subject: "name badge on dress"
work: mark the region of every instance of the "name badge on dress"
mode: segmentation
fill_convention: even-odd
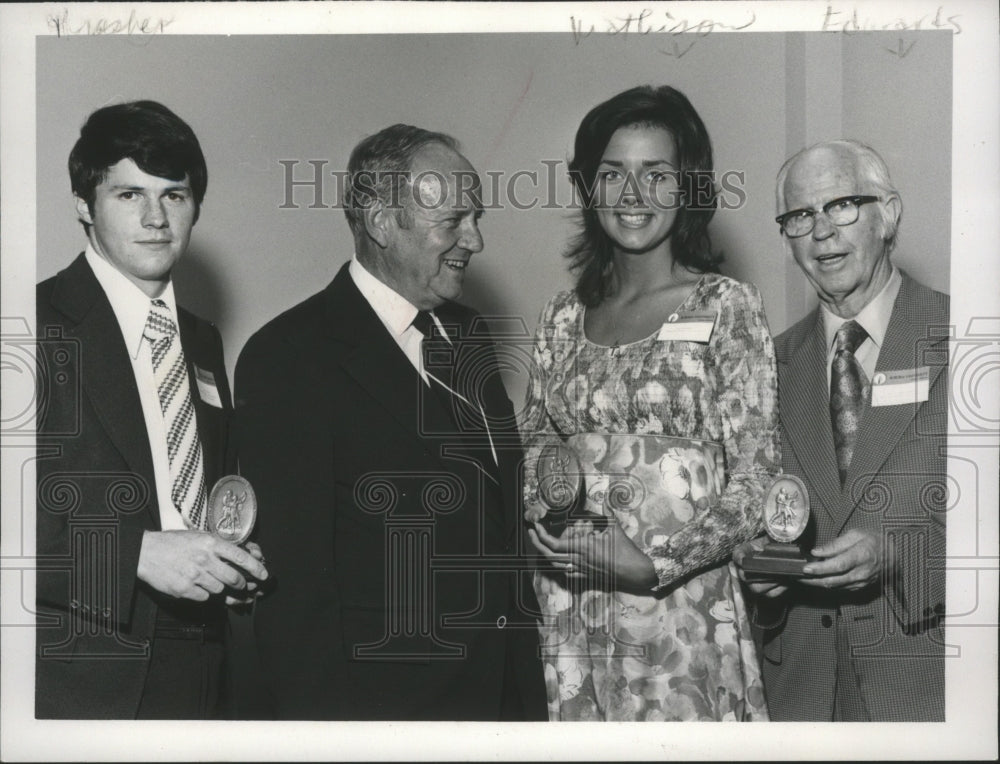
[[[928,367],[924,366],[911,369],[878,372],[872,378],[871,396],[871,406],[886,406],[918,403],[928,400],[929,376]]]
[[[210,371],[205,370],[194,364],[195,377],[198,389],[199,396],[201,400],[208,404],[218,408],[223,407],[214,376]]]
[[[672,313],[661,327],[657,337],[657,341],[684,341],[708,344],[711,338],[717,318],[717,312],[711,311],[690,311]]]

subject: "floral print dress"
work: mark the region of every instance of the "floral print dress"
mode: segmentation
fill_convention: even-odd
[[[676,312],[715,315],[715,327],[708,342],[660,339],[659,334],[615,348],[590,343],[583,332],[585,309],[573,291],[556,294],[544,308],[535,337],[533,367],[521,424],[526,447],[525,514],[531,520],[547,512],[538,490],[537,457],[555,442],[580,441],[581,434],[649,434],[694,439],[689,448],[670,449],[659,461],[664,491],[670,500],[610,511],[627,534],[652,561],[660,583],[647,594],[595,588],[592,580],[568,579],[553,568],[536,571],[534,582],[542,612],[541,643],[551,720],[767,720],[767,714],[759,670],[739,583],[730,560],[733,547],[761,533],[763,496],[780,467],[774,351],[757,288],[716,274],[705,274]],[[718,476],[697,466],[713,463],[712,453],[721,455]],[[706,492],[705,483],[726,486]]]

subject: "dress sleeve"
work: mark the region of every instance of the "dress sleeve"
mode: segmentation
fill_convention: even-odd
[[[531,364],[524,405],[521,410],[519,428],[521,433],[525,457],[522,488],[525,519],[533,523],[545,516],[551,507],[540,496],[537,465],[539,457],[547,446],[561,444],[565,439],[550,415],[546,398],[549,377],[553,368],[555,348],[561,340],[557,339],[554,319],[559,300],[557,296],[548,302],[541,314],[534,338]]]
[[[723,294],[716,328],[710,343],[711,360],[706,366],[706,394],[714,397],[712,404],[719,412],[726,461],[727,485],[718,503],[707,508],[662,543],[646,547],[643,551],[652,559],[659,581],[657,589],[667,586],[698,570],[714,567],[728,560],[736,546],[760,534],[763,527],[763,500],[772,479],[780,470],[780,448],[778,432],[777,377],[774,349],[759,293],[752,284],[735,284],[731,294]]]

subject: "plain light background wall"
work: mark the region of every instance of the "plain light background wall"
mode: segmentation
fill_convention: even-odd
[[[472,261],[464,301],[488,315],[519,318],[530,333],[548,296],[573,284],[561,255],[576,226],[572,210],[540,208],[546,199],[570,200],[565,168],[579,120],[595,104],[635,84],[670,84],[687,94],[713,136],[717,172],[744,172],[745,205],[717,212],[711,228],[714,245],[725,253],[724,273],[759,285],[773,332],[784,330],[815,304],[810,288],[783,250],[774,217],[773,178],[786,156],[817,140],[851,136],[872,144],[885,157],[904,201],[904,218],[895,261],[933,288],[948,291],[951,191],[951,33],[909,32],[914,45],[901,57],[896,34],[744,33],[687,38],[678,46],[668,36],[593,36],[577,40],[571,34],[89,37],[39,38],[37,46],[37,279],[41,280],[64,268],[86,243],[73,209],[65,160],[88,113],[108,103],[144,98],[162,101],[190,123],[199,136],[209,167],[208,193],[187,255],[175,271],[180,302],[221,327],[230,375],[245,340],[267,320],[322,288],[352,253],[352,240],[341,209],[309,206],[338,200],[332,171],[343,171],[351,149],[361,138],[397,121],[452,133],[481,174],[502,173],[503,185],[518,170],[538,173],[535,209],[490,209],[481,224],[486,250]],[[298,209],[281,209],[288,193],[284,160],[293,161],[296,180],[313,178],[312,161],[325,161],[322,198],[303,185],[292,191]],[[524,369],[514,364],[507,371],[511,398],[523,397]],[[545,161],[558,163],[555,190],[548,183]],[[522,193],[532,185],[523,177],[516,188]]]

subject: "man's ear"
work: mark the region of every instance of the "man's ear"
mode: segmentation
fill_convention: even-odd
[[[376,199],[373,203],[364,209],[363,218],[366,231],[369,237],[382,248],[387,247],[390,237],[391,227],[395,224],[395,220],[381,200]]]
[[[886,199],[884,203],[889,213],[888,218],[890,225],[888,233],[894,239],[900,221],[902,210],[902,205],[901,200],[898,195],[893,194]]]
[[[75,205],[78,216],[81,221],[82,222],[88,225],[93,225],[93,218],[86,200],[78,196],[74,195]]]

